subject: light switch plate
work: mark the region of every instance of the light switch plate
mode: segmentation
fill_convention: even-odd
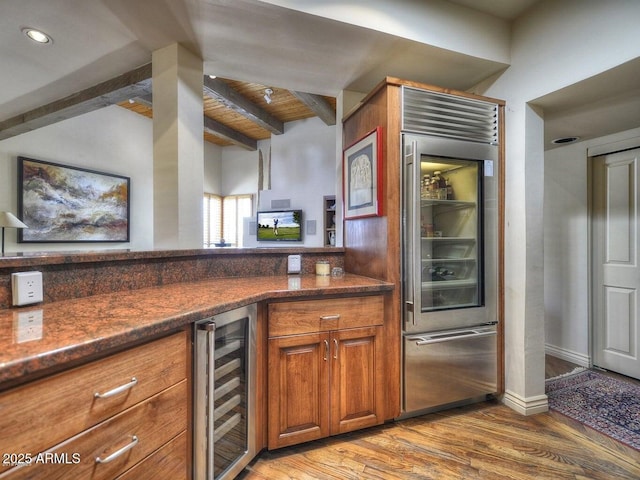
[[[30,272],[11,273],[13,306],[19,306],[43,302],[43,288],[42,273],[38,271],[34,271]]]
[[[288,266],[287,273],[290,274],[299,274],[301,271],[301,255],[297,254],[298,255],[289,255],[288,258]]]

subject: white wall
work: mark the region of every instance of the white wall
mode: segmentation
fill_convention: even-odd
[[[222,156],[222,148],[209,142],[204,142],[204,175],[203,190],[207,193],[222,195],[222,186],[221,182],[222,172],[221,168]]]
[[[587,367],[591,362],[589,313],[590,303],[589,262],[591,253],[589,247],[589,218],[588,205],[590,194],[587,181],[589,165],[587,155],[588,148],[601,147],[615,150],[611,143],[634,138],[640,146],[640,128],[545,151],[544,248],[545,253],[544,270],[544,282],[546,350],[554,355]]]
[[[0,141],[0,209],[17,213],[17,157],[21,156],[127,176],[131,178],[130,223],[130,243],[78,243],[16,244],[16,230],[6,229],[6,252],[64,250],[90,250],[107,248],[145,250],[153,248],[153,198],[152,166],[153,162],[152,135],[152,122],[147,118],[117,106],[112,106]]]
[[[532,109],[528,102],[621,64],[640,55],[640,46],[635,33],[637,20],[640,16],[640,2],[633,0],[617,0],[613,3],[594,0],[543,0],[515,22],[512,31],[511,66],[490,85],[477,92],[506,100],[506,165],[505,330],[505,366],[506,388],[505,403],[524,413],[533,413],[545,409],[544,378],[544,345],[545,341],[543,260],[544,256],[543,220],[539,213],[544,195],[544,177],[543,132],[540,128],[543,114]]]
[[[285,134],[271,136],[271,190],[260,191],[260,202],[258,206],[260,210],[271,210],[271,201],[289,199],[291,208],[303,208],[303,246],[308,247],[319,247],[324,245],[323,224],[323,195],[336,195],[336,179],[335,175],[336,157],[336,140],[337,130],[335,126],[327,126],[319,118],[315,117],[285,124]],[[266,244],[257,242],[254,235],[245,235],[245,246],[266,246]],[[305,226],[309,220],[316,222],[316,235],[309,234]],[[285,245],[281,243],[268,244],[270,246],[292,246],[287,241]],[[264,154],[269,150],[265,147]]]
[[[150,119],[116,106],[112,106],[26,133],[0,142],[0,211],[17,212],[17,155],[127,176],[131,178],[131,243],[88,243],[17,244],[15,229],[6,229],[5,252],[113,249],[153,250],[153,162],[152,123]],[[316,235],[305,234],[303,246],[323,246],[322,223],[322,195],[336,195],[335,167],[336,126],[326,126],[318,117],[285,124],[285,134],[257,143],[264,155],[268,155],[269,143],[272,148],[272,190],[262,192],[262,209],[270,209],[270,199],[290,199],[292,208],[303,208],[305,220],[316,220]],[[238,147],[221,147],[205,142],[204,191],[224,195],[257,193],[258,179],[258,151],[250,152]],[[245,246],[256,246],[255,236],[245,238]]]
[[[269,140],[258,141],[258,151],[248,151],[240,147],[234,146],[222,148],[221,167],[221,195],[256,194],[258,187],[258,168],[259,150],[262,150],[264,156],[268,156]]]

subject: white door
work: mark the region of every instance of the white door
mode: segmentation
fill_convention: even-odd
[[[595,158],[593,168],[593,295],[594,365],[609,370],[640,379],[640,317],[639,313],[640,269],[638,252],[640,247],[638,218],[640,201],[639,197],[640,149],[636,149]]]

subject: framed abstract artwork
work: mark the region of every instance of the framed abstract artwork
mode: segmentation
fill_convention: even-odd
[[[130,178],[122,176],[23,157],[18,157],[18,215],[29,228],[18,230],[18,242],[24,243],[111,242],[128,242],[130,233]]]
[[[343,159],[343,176],[344,216],[345,220],[373,216],[380,216],[382,211],[382,127],[377,127],[362,138],[344,150]]]

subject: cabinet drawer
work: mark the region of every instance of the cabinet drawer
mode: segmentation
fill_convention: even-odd
[[[23,466],[7,473],[10,480],[62,480],[71,478],[75,480],[88,479],[111,479],[130,468],[148,456],[187,428],[187,380],[183,381],[67,441],[51,449],[40,457],[50,460]],[[103,459],[99,464],[97,458]]]
[[[151,455],[117,478],[116,480],[139,480],[145,478],[156,479],[187,480],[187,460],[188,456],[187,443],[187,433],[185,431],[173,439]]]
[[[81,432],[186,378],[187,370],[187,344],[186,331],[92,362],[80,367],[12,389],[0,395],[0,452],[28,452],[34,454],[41,452]],[[106,398],[96,398],[95,393],[105,394],[114,393]],[[0,471],[6,470],[7,466],[0,466]]]
[[[268,312],[269,318],[269,336],[273,337],[285,335],[299,334],[375,325],[383,325],[384,301],[382,295],[370,296],[346,297],[341,298],[275,303],[270,304]]]

